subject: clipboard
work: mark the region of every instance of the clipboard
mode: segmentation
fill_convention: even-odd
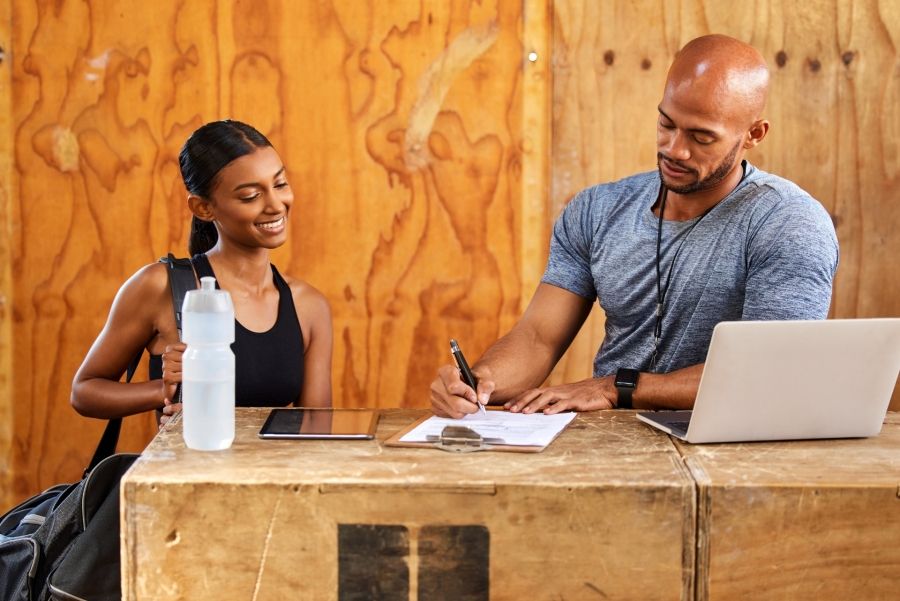
[[[475,434],[477,438],[466,436],[464,441],[461,437],[446,437],[442,440],[433,442],[400,442],[401,438],[432,416],[430,412],[386,440],[383,444],[387,447],[434,449],[458,453],[464,453],[480,451],[491,451],[525,453],[538,453],[544,450],[547,446],[526,446],[495,444],[488,442],[469,429],[464,428]],[[553,440],[561,434],[567,428],[563,428]],[[487,408],[489,411],[502,409]]]

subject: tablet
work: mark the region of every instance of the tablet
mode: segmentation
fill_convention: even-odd
[[[374,438],[379,412],[375,409],[317,408],[279,408],[271,411],[258,436],[264,439],[370,439]]]

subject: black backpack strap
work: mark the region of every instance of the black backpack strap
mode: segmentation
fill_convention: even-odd
[[[197,289],[196,279],[191,259],[177,259],[170,252],[167,257],[159,260],[167,263],[175,318],[179,340],[182,340],[182,309],[185,296],[188,291]],[[181,402],[181,384],[178,384],[172,402],[176,404]],[[157,417],[157,422],[162,413],[158,412]]]
[[[83,472],[82,479],[86,478],[91,471],[103,460],[115,454],[117,444],[121,428],[122,419],[118,418],[109,420],[100,441],[88,466]]]
[[[176,325],[178,330],[179,340],[181,340],[182,334],[182,308],[184,299],[186,292],[197,288],[195,275],[190,259],[177,259],[170,252],[167,257],[159,260],[164,262],[168,265],[169,280],[173,302]]]

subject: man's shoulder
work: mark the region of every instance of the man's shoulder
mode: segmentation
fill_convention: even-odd
[[[811,219],[821,220],[831,222],[830,215],[821,203],[805,190],[795,183],[777,175],[754,168],[748,180],[745,195],[745,199],[753,198],[753,213],[760,216],[774,212],[782,216],[796,215]]]
[[[831,216],[822,204],[806,191],[796,184],[784,178],[756,169],[749,183],[753,187],[747,191],[752,201],[750,219],[750,231],[755,238],[765,231],[777,232],[780,236],[786,226],[791,228],[792,235],[798,239],[804,239],[810,244],[820,243],[836,248],[837,242],[834,226]]]
[[[821,203],[805,190],[795,183],[787,179],[754,167],[748,182],[748,193],[766,200],[770,203],[786,203],[790,206],[801,208],[814,205],[823,210]]]
[[[659,188],[659,177],[657,172],[651,171],[630,176],[614,181],[597,184],[584,189],[576,195],[568,204],[567,209],[571,216],[578,215],[584,218],[590,217],[594,221],[598,220],[602,221],[613,214],[633,207],[644,206],[641,200],[657,195]]]

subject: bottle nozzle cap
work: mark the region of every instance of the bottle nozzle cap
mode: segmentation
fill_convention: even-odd
[[[214,291],[216,283],[216,278],[208,276],[200,278],[201,286],[201,290],[206,291]]]

